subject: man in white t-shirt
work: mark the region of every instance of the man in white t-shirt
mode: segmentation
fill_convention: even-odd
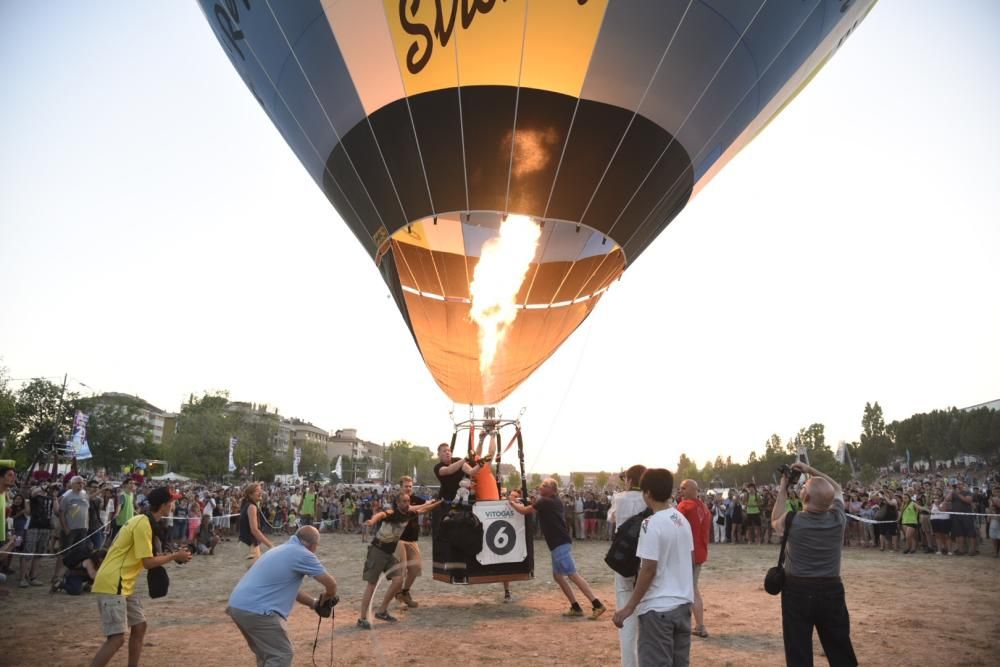
[[[619,492],[613,497],[608,519],[612,522],[616,530],[629,518],[644,511],[647,507],[640,489],[640,480],[646,469],[644,465],[632,465],[621,477],[627,489]],[[638,619],[633,615],[624,621],[623,626],[619,631],[620,654],[622,667],[637,667],[638,663],[637,641],[638,635]],[[626,577],[615,572],[616,608],[621,609],[628,603],[634,589],[636,577]]]
[[[641,563],[634,590],[627,604],[616,612],[612,621],[621,629],[626,619],[635,613],[639,620],[638,645],[638,661],[640,666],[685,667],[689,664],[691,623],[690,616],[694,596],[693,581],[693,540],[689,523],[677,509],[669,506],[674,484],[672,474],[667,469],[647,469],[639,482],[644,502],[655,513],[644,521],[636,550]]]

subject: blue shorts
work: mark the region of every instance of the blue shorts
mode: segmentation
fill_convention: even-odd
[[[552,565],[553,574],[567,576],[575,574],[577,570],[572,553],[572,544],[568,543],[559,546],[551,551]]]

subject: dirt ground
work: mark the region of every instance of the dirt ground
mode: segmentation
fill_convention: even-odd
[[[391,608],[401,621],[393,626],[375,620],[372,632],[355,628],[363,584],[360,577],[366,547],[357,536],[323,535],[318,555],[338,580],[342,602],[336,610],[333,638],[334,665],[411,665],[478,664],[517,659],[528,665],[610,665],[618,662],[618,642],[610,611],[597,621],[560,617],[567,605],[551,578],[545,542],[536,541],[536,579],[513,584],[514,604],[502,604],[502,585],[452,586],[430,580],[429,538],[422,538],[425,574],[412,590],[421,607],[409,611]],[[995,665],[1000,651],[1000,617],[996,613],[1000,592],[1000,562],[988,555],[976,557],[906,556],[850,547],[845,553],[843,566],[855,648],[862,665]],[[171,587],[168,598],[142,601],[150,624],[142,664],[168,666],[254,665],[254,658],[224,611],[228,595],[247,567],[234,541],[221,544],[215,556],[199,556],[185,566],[170,565]],[[783,663],[779,599],[765,594],[761,585],[765,570],[776,560],[777,546],[713,546],[701,577],[709,639],[693,639],[691,664],[772,666]],[[4,609],[0,646],[0,665],[87,665],[102,641],[94,596],[49,595],[47,588],[18,589],[0,601]],[[578,542],[573,549],[582,574],[611,608],[614,601],[612,572],[602,563],[607,542]],[[288,623],[297,665],[309,665],[318,616],[297,604]],[[316,664],[328,665],[331,645],[329,620],[323,623]],[[111,665],[127,665],[123,647]],[[815,640],[817,664],[826,664]],[[320,586],[307,579],[306,590],[318,591]],[[139,589],[145,597],[146,585],[140,579]],[[42,574],[51,575],[49,563]]]

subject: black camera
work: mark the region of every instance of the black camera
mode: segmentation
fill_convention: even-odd
[[[333,608],[339,603],[339,596],[332,596],[334,597],[327,598],[321,602],[318,598],[314,606],[314,610],[321,618],[329,618],[333,613]]]
[[[801,471],[792,468],[787,464],[782,464],[777,471],[780,476],[784,476],[788,478],[788,485],[791,486],[796,484],[801,476]]]

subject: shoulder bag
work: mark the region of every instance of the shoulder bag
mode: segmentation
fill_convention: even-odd
[[[786,544],[795,514],[795,512],[787,512],[785,522],[785,528],[781,543],[778,562],[777,566],[770,568],[766,574],[764,582],[764,590],[771,595],[778,595],[782,590],[785,580],[785,572],[783,567],[785,555]]]

